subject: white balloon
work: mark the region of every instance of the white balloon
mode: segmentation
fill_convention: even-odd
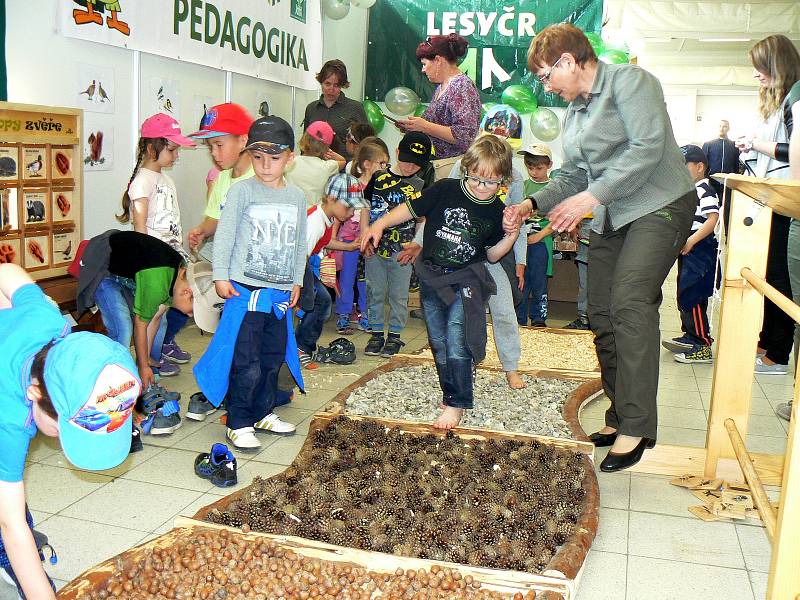
[[[324,14],[329,18],[333,20],[339,20],[344,18],[349,12],[350,8],[350,4],[349,0],[322,0],[322,6]]]
[[[396,87],[387,92],[384,100],[387,107],[391,112],[399,116],[405,116],[413,114],[420,102],[419,96],[411,89],[404,87]]]
[[[351,0],[351,5],[359,8],[363,8],[367,9],[372,7],[376,2],[376,0]]]

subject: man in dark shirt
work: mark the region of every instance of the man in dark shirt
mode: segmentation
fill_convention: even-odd
[[[718,138],[704,143],[702,148],[708,159],[708,176],[717,173],[738,173],[740,169],[739,152],[735,144],[728,136],[730,126],[728,120],[720,120]],[[728,189],[724,201],[724,223],[727,231],[730,197],[731,193]],[[723,184],[709,177],[709,182],[719,198],[723,197]]]

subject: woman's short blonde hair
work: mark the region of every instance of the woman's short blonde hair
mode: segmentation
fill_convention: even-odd
[[[329,149],[329,145],[312,136],[306,132],[302,136],[299,143],[301,154],[307,156],[315,156],[319,158],[323,158]]]
[[[493,135],[486,135],[478,138],[468,149],[462,158],[461,165],[462,173],[477,172],[490,173],[501,176],[505,181],[512,177],[512,164],[513,152],[511,147],[505,140]]]

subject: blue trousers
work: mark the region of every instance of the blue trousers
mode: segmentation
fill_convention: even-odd
[[[464,311],[460,293],[456,293],[456,300],[447,306],[430,286],[420,280],[420,295],[430,344],[445,405],[457,408],[469,409],[473,408],[473,362],[466,345]]]
[[[166,315],[167,326],[164,341],[165,344],[172,344],[177,334],[186,324],[188,320],[188,316],[174,308],[170,308]]]
[[[330,294],[327,289],[318,277],[314,276],[314,301],[313,310],[305,313],[299,323],[295,330],[297,345],[299,349],[311,355],[316,349],[316,345],[321,335],[324,324],[329,317],[331,313],[332,302]]]
[[[528,325],[528,319],[534,322],[545,322],[548,314],[547,277],[546,273],[548,260],[547,246],[542,241],[534,244],[529,244],[527,248],[527,265],[525,272],[524,284],[521,303],[517,307],[517,320],[520,325]]]
[[[358,271],[358,263],[360,259],[360,252],[357,250],[342,252],[342,268],[339,273],[339,282],[340,294],[337,298],[336,303],[336,313],[350,315],[352,310],[354,293],[354,285],[358,285],[359,296],[358,299],[358,305],[362,314],[366,315],[367,309],[366,286],[366,282],[362,281],[356,282]]]
[[[133,301],[136,287],[134,280],[113,275],[109,275],[102,280],[95,291],[95,302],[100,310],[102,319],[110,338],[126,347],[130,347],[133,333]],[[161,352],[165,337],[168,319],[162,316],[151,350],[150,356],[157,364],[161,359]]]
[[[231,429],[250,427],[273,411],[276,401],[278,374],[285,358],[287,338],[286,324],[273,313],[248,311],[244,317],[236,339],[230,373],[228,393],[226,397],[228,415],[227,420],[227,427]]]

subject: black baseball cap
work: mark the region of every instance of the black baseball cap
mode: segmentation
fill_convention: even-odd
[[[294,133],[289,123],[279,117],[270,115],[256,120],[251,125],[248,133],[247,150],[255,150],[275,155],[285,151],[294,149],[295,141]]]
[[[683,153],[686,163],[690,162],[708,164],[708,159],[704,151],[698,146],[689,144],[681,147],[681,152]]]
[[[415,164],[421,168],[424,168],[430,162],[432,145],[430,138],[425,133],[414,131],[405,134],[398,145],[398,159],[403,162],[409,162]]]

